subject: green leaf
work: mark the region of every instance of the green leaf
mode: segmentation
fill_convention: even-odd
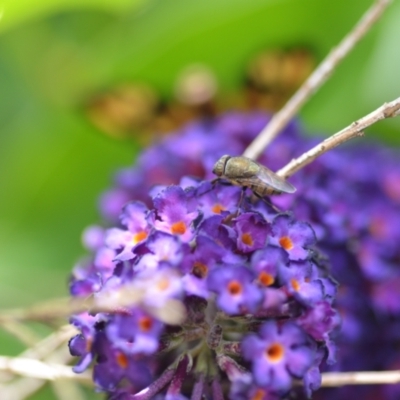
[[[102,10],[110,12],[125,12],[143,4],[147,0],[36,0],[33,2],[30,0],[4,0],[0,5],[0,33],[21,23],[26,22],[32,19],[42,18],[50,15],[54,13],[58,13],[73,10],[85,9]]]

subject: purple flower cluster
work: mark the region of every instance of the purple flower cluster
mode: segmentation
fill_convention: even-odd
[[[278,398],[291,390],[294,379],[303,381],[305,392],[309,394],[320,386],[319,366],[323,359],[333,360],[335,350],[331,338],[339,323],[339,316],[332,306],[336,291],[336,283],[329,275],[315,248],[315,235],[310,225],[296,220],[288,213],[278,213],[264,202],[253,203],[250,192],[241,200],[241,188],[215,183],[186,179],[185,189],[179,186],[158,187],[152,197],[153,208],[137,201],[128,203],[120,216],[120,227],[106,230],[92,229],[85,234],[87,245],[95,251],[89,263],[75,268],[71,282],[71,294],[83,297],[115,293],[127,287],[141,298],[132,305],[117,306],[108,312],[84,313],[74,316],[71,321],[81,332],[70,341],[70,353],[81,358],[74,370],[80,373],[93,363],[95,385],[109,394],[111,399],[202,399],[204,395],[217,400],[229,395],[233,399],[253,399]],[[167,308],[171,301],[180,301],[186,313],[177,325],[168,322],[170,314],[177,310]]]
[[[321,268],[309,267],[309,262],[322,267],[324,259],[313,255],[306,263],[302,257],[308,257],[316,239],[308,225],[294,220],[309,221],[318,240],[318,248],[329,257],[333,276],[340,282],[335,304],[342,318],[342,328],[337,340],[337,363],[325,368],[340,371],[385,370],[400,369],[400,169],[398,154],[379,145],[360,142],[333,150],[318,159],[292,177],[291,181],[297,188],[296,194],[275,196],[271,201],[282,210],[292,209],[294,218],[284,213],[278,214],[261,202],[252,204],[248,199],[237,213],[238,191],[235,187],[218,185],[213,189],[184,175],[210,179],[213,163],[224,154],[239,155],[265,125],[269,117],[258,113],[246,114],[231,113],[217,118],[190,124],[178,135],[168,138],[143,152],[134,166],[116,174],[114,187],[102,196],[100,206],[104,217],[119,227],[109,231],[96,227],[88,229],[84,238],[87,247],[95,252],[91,260],[75,268],[71,289],[73,295],[86,295],[100,291],[124,271],[123,265],[133,262],[123,258],[133,252],[141,259],[145,256],[155,272],[164,260],[152,245],[154,229],[173,234],[188,246],[177,263],[182,278],[173,281],[182,285],[181,297],[187,306],[189,321],[200,321],[213,293],[216,306],[227,314],[243,307],[254,316],[263,316],[269,321],[249,324],[249,334],[242,328],[243,337],[240,365],[232,363],[239,348],[232,344],[224,348],[235,349],[232,354],[216,356],[218,366],[231,381],[231,399],[275,399],[280,390],[262,392],[257,385],[283,385],[285,380],[278,367],[269,370],[263,360],[249,357],[259,345],[267,349],[267,359],[292,357],[299,362],[307,351],[303,348],[299,354],[291,341],[299,327],[317,343],[326,345],[332,362],[333,348],[330,336],[338,320],[330,301],[315,302],[322,293],[332,299],[335,287],[325,284]],[[304,137],[294,121],[268,148],[259,161],[274,171],[315,144],[316,140]],[[317,391],[323,398],[399,399],[400,391],[398,385],[372,387],[353,386]],[[98,348],[98,331],[108,324],[102,316],[82,316],[79,326],[85,338],[86,348]],[[314,355],[313,365],[302,377],[307,389],[317,389],[319,364],[325,356],[318,350]],[[179,183],[184,190],[186,202],[176,195],[171,203],[161,197],[166,185]],[[196,377],[193,393],[203,393],[204,385],[210,381],[203,372]],[[286,310],[293,320],[294,305],[302,311],[296,315],[294,326],[278,314],[287,300]],[[218,326],[209,326],[207,343],[219,342]],[[266,294],[256,312],[258,290],[250,290],[256,281]],[[229,296],[236,290],[234,284],[224,293],[227,283],[236,280],[241,284],[233,302]],[[247,258],[242,268],[218,268],[219,264],[241,265],[236,257]],[[142,200],[152,211],[139,202],[126,206],[119,223],[118,216],[123,205],[132,200]],[[167,229],[180,221],[185,225],[187,238],[183,241],[183,225],[175,225],[175,233]],[[129,207],[135,210],[135,222],[129,222]],[[241,239],[232,245],[232,231]],[[209,390],[217,390],[217,381],[213,380]],[[275,343],[281,343],[287,350],[282,353]],[[173,212],[173,202],[184,205]],[[222,248],[230,250],[224,257],[220,254]],[[174,374],[167,368],[162,376]],[[242,366],[246,367],[252,374],[243,373]],[[156,216],[161,212],[165,214],[164,220]],[[264,371],[271,371],[269,380]],[[219,261],[209,265],[209,259]],[[211,398],[219,399],[215,391]]]

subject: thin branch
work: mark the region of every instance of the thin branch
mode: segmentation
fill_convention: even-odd
[[[327,373],[322,373],[322,387],[334,387],[348,385],[382,384],[395,384],[400,383],[400,370],[395,370],[393,371],[381,371],[377,372],[371,371],[363,372]]]
[[[80,382],[91,383],[91,373],[88,371],[82,374],[77,374],[73,372],[71,367],[57,363],[43,362],[36,360],[25,358],[3,357],[0,357],[0,369],[27,377],[50,381],[59,380],[72,380]],[[331,387],[349,385],[374,384],[395,384],[400,383],[400,370],[383,371],[339,372],[330,372],[322,373],[322,387]]]
[[[371,28],[383,13],[386,8],[390,4],[391,0],[376,0],[371,7],[354,27],[344,38],[328,55],[280,111],[275,114],[267,125],[246,149],[243,155],[253,159],[257,159],[267,146],[280,132],[308,99],[325,83],[339,63],[344,59],[360,40]]]
[[[180,300],[172,299],[167,299],[157,307],[146,304],[146,289],[133,285],[125,285],[125,286],[109,292],[104,291],[87,298],[64,298],[54,299],[39,303],[27,308],[0,311],[0,326],[14,320],[21,321],[25,320],[38,321],[50,321],[68,317],[72,314],[88,311],[93,312],[115,312],[128,307],[140,305],[153,316],[166,323],[173,325],[179,325],[183,320],[185,316],[185,308],[183,304]]]
[[[74,327],[69,325],[65,325],[45,338],[38,342],[37,342],[31,347],[21,353],[18,357],[34,359],[42,359],[51,357],[55,350],[64,343],[77,333],[77,329]],[[0,385],[9,381],[12,380],[13,376],[12,374],[0,374]]]
[[[72,371],[72,367],[66,365],[55,363],[48,363],[33,359],[28,358],[0,356],[0,370],[5,371],[24,376],[52,381],[58,379],[71,379],[79,381],[91,381],[91,374],[87,372],[88,373],[77,374]]]
[[[280,176],[286,178],[290,176],[326,152],[343,143],[353,138],[358,137],[363,135],[363,131],[368,127],[383,119],[395,117],[400,115],[400,97],[390,103],[386,103],[374,111],[360,119],[354,122],[350,125],[342,130],[326,139],[299,157],[294,159],[276,173]]]
[[[26,346],[30,347],[35,345],[40,339],[40,338],[33,329],[29,327],[25,324],[15,320],[13,321],[5,321],[1,324],[1,328],[16,338]]]
[[[68,329],[70,336],[68,337],[64,337],[63,343],[74,334],[75,329],[71,332],[71,326],[66,326],[46,338],[38,344],[38,348],[29,349],[25,352],[21,354],[18,358],[34,358],[45,353],[39,349],[47,343],[51,354],[46,354],[46,358],[42,362],[48,365],[56,364],[61,365],[68,365],[73,359],[68,350],[66,345],[57,349],[55,347],[56,339],[63,340],[62,336],[68,334]],[[15,374],[8,372],[8,376],[13,377],[12,381],[5,384],[0,384],[0,399],[4,398],[10,400],[22,400],[30,397],[48,383],[47,380],[35,378],[28,376],[21,376],[15,379]],[[57,386],[62,385],[66,391],[65,385],[74,385],[75,388],[77,384],[83,382],[72,379],[67,380],[53,380],[52,383]],[[75,397],[71,396],[70,398],[79,399],[79,395]],[[90,384],[92,382],[88,381],[84,383]]]
[[[70,338],[78,333],[78,330],[74,326],[68,325],[64,325],[57,330],[38,342],[33,346],[24,351],[20,356],[28,358],[42,359],[48,357],[58,348],[70,339]]]

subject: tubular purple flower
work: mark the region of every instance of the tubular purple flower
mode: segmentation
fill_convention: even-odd
[[[282,214],[275,217],[272,223],[272,233],[270,243],[274,245],[279,246],[287,252],[291,260],[303,260],[308,258],[308,248],[316,242],[315,234],[310,225],[304,222],[300,222],[294,221],[292,217],[289,215]]]
[[[231,315],[257,311],[262,301],[263,297],[261,290],[254,284],[255,275],[247,268],[241,266],[229,265],[226,265],[212,270],[208,278],[208,287],[211,292],[215,292],[217,296],[216,302],[220,309],[226,313]]]
[[[126,354],[152,354],[159,348],[159,340],[163,327],[162,323],[141,309],[137,308],[129,312],[129,314],[125,313],[116,314],[113,318],[108,321],[106,332],[109,341],[117,348],[121,350]]]
[[[308,369],[312,367],[315,357],[315,347],[309,339],[304,331],[296,325],[291,323],[285,323],[279,326],[274,320],[263,324],[258,334],[253,334],[246,337],[242,343],[243,357],[252,363],[252,370],[256,384],[262,387],[267,388],[279,393],[286,393],[291,387],[292,378],[303,378]]]
[[[251,252],[265,247],[270,231],[270,226],[260,214],[256,213],[244,213],[235,218],[235,227],[237,231],[237,243],[238,249],[245,253]]]

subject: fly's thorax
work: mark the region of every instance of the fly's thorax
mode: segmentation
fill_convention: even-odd
[[[248,178],[255,177],[261,167],[257,163],[252,160],[245,157],[232,157],[226,162],[225,169],[225,176],[230,179],[239,178]]]

